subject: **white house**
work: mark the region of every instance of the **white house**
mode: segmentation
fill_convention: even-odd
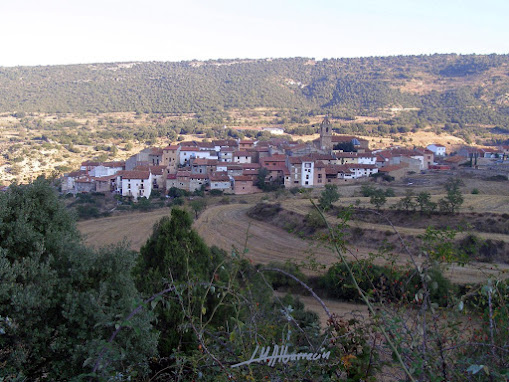
[[[117,173],[117,191],[123,196],[132,197],[137,200],[139,198],[144,197],[149,198],[151,194],[152,188],[152,181],[153,183],[152,175],[150,171],[121,171]]]
[[[378,168],[376,165],[366,164],[345,164],[346,168],[352,172],[353,172],[353,178],[369,177],[371,174],[375,174],[378,173]]]
[[[247,163],[251,163],[252,159],[251,153],[250,153],[246,151],[237,151],[233,153],[233,162],[238,163],[244,164]]]
[[[446,154],[446,147],[442,145],[436,144],[431,144],[426,147],[426,148],[434,153],[435,156],[445,156]]]
[[[312,187],[313,185],[314,173],[314,162],[313,160],[307,161],[303,159],[302,158],[301,177],[301,185],[304,187]]]
[[[358,163],[361,164],[375,165],[376,163],[376,155],[374,155],[370,153],[357,153]]]
[[[229,162],[229,163],[233,162],[233,154],[235,150],[234,148],[228,147],[223,147],[219,153],[218,151],[218,156],[220,161],[225,162]]]
[[[182,147],[179,154],[179,161],[180,165],[184,165],[188,164],[190,159],[193,158],[216,159],[218,159],[217,154],[213,151],[209,151],[201,150],[196,147]]]

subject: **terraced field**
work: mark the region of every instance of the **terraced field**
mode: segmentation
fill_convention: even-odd
[[[249,248],[246,257],[255,263],[267,264],[272,261],[284,262],[288,260],[299,262],[307,262],[307,257],[312,254],[318,262],[328,265],[338,261],[336,254],[329,249],[322,246],[318,246],[312,241],[302,239],[268,223],[249,218],[245,213],[260,199],[260,196],[243,199],[249,204],[214,205],[206,209],[195,223],[195,228],[209,245],[215,245],[226,250]],[[129,240],[132,250],[138,250],[152,233],[152,227],[160,218],[169,214],[170,209],[162,209],[151,212],[124,214],[117,216],[80,222],[78,226],[87,244],[97,247],[115,243],[122,240]],[[481,281],[500,272],[509,273],[509,265],[473,264],[466,267],[453,266],[447,273],[453,282],[459,283]],[[365,306],[331,300],[324,300],[330,311],[340,315],[348,315],[355,311],[363,315],[367,314]],[[282,203],[285,208],[300,213],[308,213],[309,201],[293,197]],[[327,319],[323,310],[316,300],[308,296],[300,296],[308,308],[318,313],[323,325]],[[372,249],[359,247],[346,256],[352,259],[366,257]],[[387,230],[391,227],[381,224],[369,224],[371,229]],[[407,255],[400,254],[401,264],[411,261]],[[415,233],[413,228],[400,228],[404,234],[408,229]],[[310,275],[311,271],[304,271]]]
[[[248,252],[246,256],[254,262],[265,264],[271,261],[284,262],[288,260],[305,261],[307,256],[312,252],[318,262],[328,265],[338,261],[336,254],[329,249],[322,246],[317,247],[313,241],[304,240],[280,228],[275,227],[267,223],[249,218],[246,213],[250,206],[233,204],[211,207],[204,212],[195,224],[196,229],[209,245],[216,245],[225,249],[237,248],[242,249],[247,242]],[[509,271],[509,265],[497,265],[478,263],[473,263],[466,267],[452,266],[447,273],[453,282],[460,283],[480,281],[485,279],[486,275],[495,274],[504,271]],[[359,247],[352,249],[352,252],[346,255],[350,259],[367,257],[372,249]],[[296,200],[284,203],[285,208],[293,204],[294,209],[304,208],[305,200]],[[405,254],[398,254],[402,265],[410,262],[409,256]]]
[[[255,263],[265,264],[274,261],[284,262],[290,260],[300,263],[307,262],[308,256],[313,255],[318,262],[327,266],[337,261],[337,255],[328,248],[317,245],[315,241],[306,240],[268,223],[249,218],[245,213],[260,198],[249,198],[248,204],[232,204],[211,206],[204,211],[195,223],[195,228],[209,245],[215,245],[228,251],[234,248],[241,251],[245,246],[248,250],[247,257]],[[133,250],[138,250],[151,234],[153,225],[162,217],[169,214],[169,209],[163,209],[150,212],[123,214],[122,215],[80,222],[78,226],[88,245],[98,247],[124,240],[129,241]],[[487,274],[498,273],[497,267],[504,270],[509,270],[507,265],[495,265],[479,263],[463,267],[452,267],[449,271],[449,276],[456,283],[479,281],[484,279]],[[297,197],[283,201],[284,209],[306,214],[309,209],[309,201]],[[350,258],[366,258],[373,248],[356,247],[352,249],[352,253],[346,256]],[[361,227],[386,231],[391,229],[390,225],[354,222]],[[403,227],[397,227],[402,233],[413,234],[422,233],[422,229]],[[482,234],[482,236],[509,241],[509,235],[489,234]],[[411,259],[405,254],[398,254],[403,265]]]

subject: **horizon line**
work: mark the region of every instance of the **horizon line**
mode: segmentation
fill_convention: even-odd
[[[184,63],[201,62],[205,63],[209,62],[230,61],[266,61],[292,59],[303,59],[312,60],[318,62],[330,60],[355,59],[370,58],[410,57],[437,56],[505,56],[509,55],[509,52],[505,53],[452,53],[431,53],[409,54],[370,55],[360,56],[325,57],[318,58],[314,57],[298,56],[276,57],[270,57],[250,58],[246,57],[242,58],[212,58],[200,59],[196,58],[192,59],[174,60],[137,60],[90,62],[69,63],[55,64],[30,64],[8,65],[0,65],[0,68],[22,68],[29,67],[33,68],[44,67],[72,66],[85,65],[125,64],[162,63]]]

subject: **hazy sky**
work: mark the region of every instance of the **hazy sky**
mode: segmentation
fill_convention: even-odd
[[[175,61],[196,59],[294,57],[309,57],[320,58],[445,53],[509,53],[509,0],[503,0],[335,0],[137,0],[0,0],[0,66],[38,65],[129,61]]]

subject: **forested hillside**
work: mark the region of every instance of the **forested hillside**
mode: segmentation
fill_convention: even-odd
[[[309,114],[327,111],[338,117],[348,118],[357,115],[389,115],[391,111],[404,109],[406,113],[400,113],[401,123],[411,121],[416,124],[443,123],[509,125],[509,55],[495,55],[483,56],[434,55],[318,60],[303,58],[252,60],[227,60],[200,62],[163,62],[0,68],[0,112],[105,112],[128,111],[159,113],[220,112],[227,109],[260,107],[289,108]]]

